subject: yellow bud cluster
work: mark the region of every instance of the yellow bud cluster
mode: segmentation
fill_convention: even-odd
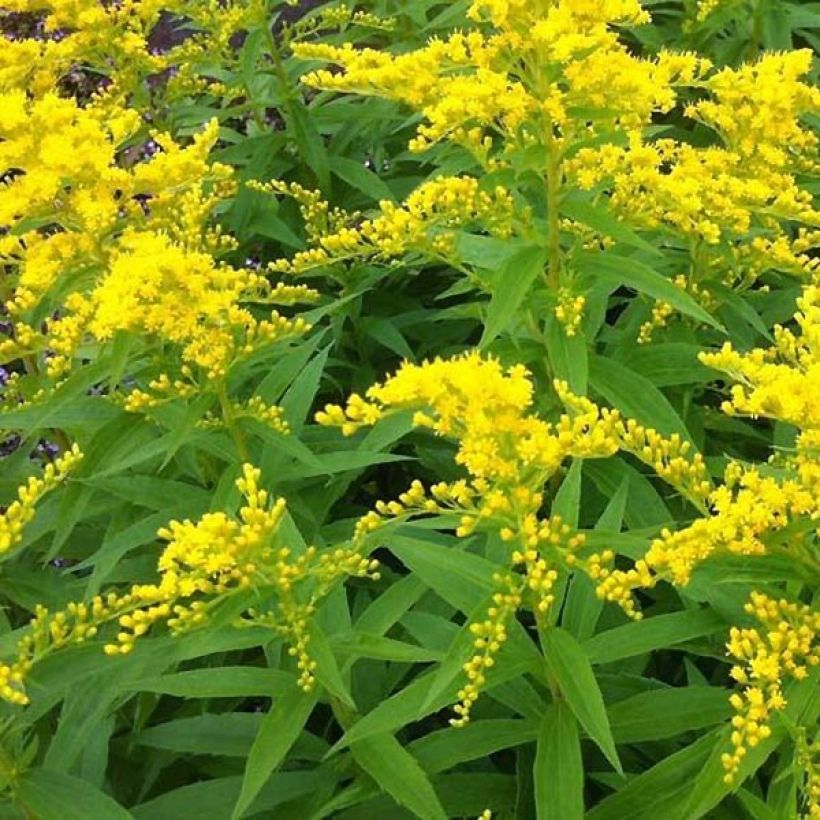
[[[448,257],[453,252],[454,230],[477,226],[500,238],[510,236],[514,214],[514,203],[509,193],[500,185],[489,191],[483,190],[478,180],[469,176],[450,177],[444,176],[425,182],[412,192],[401,205],[385,200],[379,203],[380,214],[372,219],[359,220],[358,214],[342,215],[340,211],[327,216],[327,204],[318,202],[318,192],[307,192],[300,188],[294,194],[293,185],[287,187],[287,192],[299,201],[313,246],[296,254],[289,260],[277,260],[270,265],[272,271],[298,274],[333,263],[354,259],[372,258],[386,260],[413,251]]]
[[[703,508],[703,503],[712,491],[712,486],[703,457],[699,452],[692,453],[692,442],[682,440],[681,436],[675,432],[669,438],[661,436],[655,429],[643,427],[632,419],[618,424],[622,449],[635,455],[652,469],[656,475],[678,490],[698,507]]]
[[[795,763],[804,773],[803,795],[805,803],[805,810],[800,816],[800,820],[815,820],[820,814],[820,738],[815,737],[812,741],[807,736],[807,730],[803,727],[798,727],[795,745]]]
[[[104,651],[111,656],[128,655],[137,641],[162,623],[175,635],[207,624],[212,610],[230,596],[252,588],[276,598],[272,610],[260,614],[248,609],[239,625],[258,624],[271,628],[291,645],[303,688],[312,686],[315,663],[308,657],[309,619],[318,603],[340,579],[347,577],[378,578],[378,563],[362,554],[356,545],[320,551],[311,546],[298,555],[277,543],[277,534],[286,509],[284,499],[271,500],[267,491],[259,486],[261,471],[246,463],[236,484],[245,499],[235,518],[222,512],[205,513],[199,521],[172,521],[157,534],[168,542],[158,560],[159,583],[133,585],[127,592],[95,597],[89,604],[70,603],[64,612],[50,613],[40,606],[17,648],[17,658],[9,664],[0,664],[0,697],[20,705],[28,701],[22,684],[31,666],[45,655],[70,643],[93,638],[104,625],[116,622],[118,630],[104,646]]]
[[[283,283],[278,283],[272,287],[266,296],[265,301],[271,303],[285,306],[292,305],[299,303],[309,303],[314,302],[318,299],[320,295],[318,291],[305,285],[287,285]]]
[[[689,582],[696,568],[713,555],[761,556],[773,550],[787,550],[798,559],[807,549],[802,538],[793,532],[794,525],[807,521],[810,531],[820,515],[820,394],[817,389],[820,367],[820,287],[807,284],[798,302],[797,333],[778,326],[773,347],[740,353],[727,343],[719,352],[701,354],[701,361],[739,381],[722,407],[725,413],[767,417],[793,424],[799,429],[793,452],[777,457],[777,470],[767,470],[731,462],[726,468],[723,484],[711,490],[706,470],[700,455],[689,456],[686,443],[675,437],[661,443],[655,432],[634,426],[631,422],[619,425],[623,448],[635,454],[697,505],[704,503],[709,513],[676,532],[665,528],[644,557],[630,569],[607,572],[599,587],[599,595],[627,607],[632,589],[651,588],[661,577],[681,586]]]
[[[462,666],[468,681],[458,693],[458,702],[453,708],[458,717],[450,719],[450,724],[455,727],[462,727],[469,722],[471,710],[486,682],[487,671],[495,665],[495,657],[508,638],[507,625],[518,609],[521,603],[520,580],[513,575],[504,576],[496,575],[493,580],[500,590],[492,595],[492,604],[487,611],[487,617],[484,621],[471,623],[469,629],[474,638],[475,654]]]
[[[338,208],[332,208],[323,198],[321,191],[312,189],[308,189],[295,182],[289,183],[277,180],[272,180],[263,183],[255,180],[246,183],[250,189],[265,193],[289,197],[297,203],[309,238],[314,240],[337,230],[346,223],[355,220],[360,216],[356,213],[348,214]]]
[[[727,648],[730,655],[738,664],[732,668],[732,678],[745,687],[742,694],[733,694],[729,700],[737,713],[732,720],[733,731],[731,738],[733,751],[722,756],[727,782],[731,784],[748,749],[756,746],[772,734],[769,724],[772,711],[780,711],[787,705],[783,692],[783,681],[788,676],[800,681],[807,678],[810,668],[820,665],[820,644],[817,637],[820,632],[820,613],[806,605],[800,605],[783,599],[775,600],[761,593],[753,593],[745,608],[762,627],[748,629],[732,628]]]
[[[197,388],[196,384],[189,381],[192,375],[190,368],[184,365],[181,370],[183,378],[172,379],[168,374],[163,372],[149,382],[147,391],[136,388],[128,392],[121,400],[123,408],[128,412],[139,413],[176,399],[183,399],[192,397],[196,392]]]
[[[280,406],[267,404],[260,396],[253,396],[246,402],[232,401],[222,408],[222,416],[210,412],[197,422],[197,426],[204,428],[216,428],[229,426],[235,420],[241,418],[253,418],[284,436],[290,433],[290,427],[284,416],[284,411]]]
[[[670,303],[662,301],[656,301],[652,309],[651,318],[642,324],[639,329],[637,343],[643,345],[648,344],[652,341],[654,332],[667,326],[668,320],[674,313],[674,308]]]
[[[583,314],[586,303],[586,298],[582,295],[576,295],[568,290],[561,290],[558,294],[558,300],[554,310],[555,315],[557,319],[564,327],[564,331],[568,337],[575,336],[583,318]]]
[[[42,476],[32,476],[17,491],[17,497],[0,515],[0,557],[21,542],[25,527],[34,519],[36,506],[40,499],[64,481],[83,457],[78,445],[74,444],[71,448],[45,467]]]
[[[638,344],[647,344],[651,342],[655,331],[667,326],[669,320],[675,313],[674,305],[662,300],[657,300],[653,306],[650,319],[643,323],[639,329]],[[708,312],[714,310],[717,306],[717,301],[707,288],[681,273],[672,280],[677,287],[691,296]],[[729,280],[725,283],[730,286],[733,282]],[[769,262],[772,256],[768,256]]]

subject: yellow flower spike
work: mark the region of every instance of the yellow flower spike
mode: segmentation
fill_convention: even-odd
[[[445,256],[452,253],[454,240],[449,230],[474,224],[482,225],[494,236],[509,237],[514,210],[513,202],[508,192],[500,186],[489,193],[479,190],[479,180],[472,177],[441,177],[421,184],[401,206],[387,200],[380,203],[380,215],[360,222],[357,214],[344,214],[338,211],[326,216],[327,206],[322,207],[319,222],[313,208],[301,208],[308,232],[317,246],[298,253],[290,260],[282,260],[272,263],[272,270],[298,274],[335,262],[353,259],[371,258],[386,260],[411,251],[426,251]]]
[[[229,597],[250,588],[271,592],[278,601],[272,611],[259,614],[248,609],[237,625],[257,624],[268,627],[290,644],[297,661],[300,687],[311,688],[316,664],[308,657],[309,621],[319,600],[343,577],[378,579],[378,562],[363,555],[354,540],[353,545],[322,552],[311,546],[299,555],[276,543],[277,532],[287,508],[283,499],[270,500],[268,492],[260,486],[261,471],[250,464],[244,464],[236,484],[245,499],[235,518],[223,512],[208,512],[197,521],[172,521],[157,534],[167,542],[157,564],[158,583],[133,585],[127,592],[95,597],[90,603],[70,603],[63,612],[50,613],[40,606],[18,646],[17,658],[9,664],[0,664],[0,697],[18,705],[28,702],[22,684],[31,665],[45,655],[70,643],[91,639],[107,624],[116,624],[116,631],[103,648],[107,655],[118,656],[129,654],[137,643],[163,622],[174,635],[208,624],[212,609]],[[46,480],[60,480],[67,465],[80,457],[74,450],[47,472]],[[308,590],[308,601],[295,600],[297,586]]]
[[[805,663],[814,666],[820,663],[820,614],[808,606],[795,604],[784,599],[775,600],[761,593],[752,593],[746,609],[758,622],[761,628],[740,629],[732,628],[727,648],[729,655],[741,665],[733,669],[733,676],[740,683],[748,685],[741,694],[731,694],[730,702],[736,713],[732,723],[735,728],[731,736],[733,751],[722,756],[726,782],[732,783],[747,748],[753,748],[772,734],[769,724],[772,712],[782,710],[786,705],[782,687],[785,678],[792,677],[800,681],[806,677]]]
[[[520,366],[504,369],[497,361],[472,352],[449,359],[402,365],[394,375],[369,389],[365,396],[353,395],[345,408],[329,405],[316,417],[321,424],[354,429],[398,411],[412,410],[419,425],[457,442],[456,463],[463,467],[468,478],[434,484],[427,490],[416,480],[396,501],[380,502],[356,524],[355,539],[363,539],[391,518],[405,519],[422,515],[456,515],[455,535],[466,538],[478,529],[497,533],[509,549],[510,569],[518,568],[515,607],[523,603],[543,616],[554,602],[553,589],[561,569],[583,571],[597,584],[599,597],[617,602],[631,618],[641,618],[631,594],[636,587],[651,587],[656,581],[657,565],[642,559],[629,572],[611,570],[615,554],[610,550],[586,556],[582,553],[585,539],[557,516],[542,521],[539,515],[544,499],[543,487],[568,458],[600,458],[624,450],[635,453],[653,467],[660,477],[698,501],[710,491],[702,457],[691,452],[691,445],[675,435],[668,439],[582,397],[573,394],[565,382],[555,382],[556,391],[568,410],[554,426],[540,418],[531,410],[533,387],[527,370]],[[453,725],[465,724],[500,642],[487,637],[502,606],[497,600],[489,612],[490,625],[476,625],[476,646],[483,651],[464,667],[468,682],[460,693]]]
[[[67,479],[71,472],[81,461],[83,457],[78,445],[74,444],[71,448],[45,467],[42,477],[32,477],[24,484],[18,488],[17,497],[0,516],[0,556],[10,550],[22,541],[25,527],[33,520],[37,503],[47,494]]]
[[[459,701],[453,708],[458,717],[450,718],[450,724],[455,727],[462,727],[469,722],[471,709],[478,698],[481,689],[486,682],[485,673],[494,665],[496,656],[507,639],[506,626],[521,604],[521,582],[515,575],[503,577],[497,576],[494,580],[500,591],[493,595],[493,606],[488,609],[488,616],[485,621],[471,623],[469,629],[474,638],[475,653],[463,666],[468,681],[458,694]]]

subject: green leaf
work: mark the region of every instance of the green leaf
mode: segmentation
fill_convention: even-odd
[[[289,750],[302,731],[317,702],[316,695],[303,692],[294,682],[290,690],[276,700],[264,719],[254,741],[248,757],[243,777],[242,787],[231,816],[233,820],[238,820],[245,812],[271,775],[283,761]]]
[[[219,667],[198,669],[137,681],[133,684],[141,691],[190,698],[233,697],[247,697],[280,695],[289,689],[293,681],[293,676],[280,670],[246,666],[223,666]]]
[[[39,820],[111,820],[131,820],[131,814],[112,798],[85,781],[67,774],[34,767],[26,771],[20,776],[16,784],[16,799],[25,808],[27,816]]]
[[[590,383],[594,390],[601,395],[625,416],[634,419],[645,426],[653,428],[663,435],[668,436],[677,433],[683,440],[694,444],[690,433],[668,400],[648,379],[617,361],[592,354],[590,358]]]
[[[605,603],[597,596],[594,582],[584,573],[577,571],[572,576],[562,614],[562,626],[572,633],[576,639],[582,641],[592,636]],[[595,531],[620,533],[628,494],[628,482],[624,480],[609,501],[608,505],[595,526]]]
[[[497,271],[505,267],[513,256],[531,247],[515,239],[499,239],[492,237],[467,233],[460,233],[457,237],[457,254],[462,261],[473,266],[492,271]]]
[[[633,743],[667,738],[722,722],[732,714],[726,691],[722,688],[705,686],[688,686],[690,687],[660,689],[644,692],[610,706],[608,712],[616,743]]]
[[[438,772],[450,769],[462,763],[487,757],[491,754],[535,740],[538,733],[538,726],[530,721],[517,719],[482,719],[458,728],[451,727],[432,732],[413,742],[409,748],[425,769],[430,772]]]
[[[592,280],[606,280],[617,286],[626,286],[655,299],[669,303],[679,312],[692,317],[722,331],[722,326],[689,295],[668,279],[644,263],[632,257],[626,257],[607,252],[594,254],[590,253],[579,254],[577,263],[579,269],[589,275]]]
[[[537,749],[533,773],[537,819],[542,820],[576,820],[584,817],[584,771],[577,720],[571,710],[563,701],[556,701],[549,706],[542,719],[537,741]]]
[[[184,754],[202,754],[247,757],[264,718],[259,714],[240,712],[227,712],[219,714],[204,714],[166,722],[149,728],[138,734],[135,739],[136,744]]]
[[[357,329],[400,357],[409,361],[415,361],[414,352],[401,332],[390,317],[361,317],[357,322]]]
[[[395,197],[390,189],[379,176],[367,168],[362,162],[358,162],[342,156],[333,156],[331,170],[337,176],[352,187],[364,193],[375,201],[387,200],[394,201]]]
[[[547,321],[545,340],[550,363],[555,378],[568,382],[571,391],[584,397],[587,393],[589,369],[587,340],[580,328],[573,336],[568,336],[565,327],[556,319],[554,315],[550,315]]]
[[[443,656],[442,652],[433,651],[419,646],[373,634],[364,633],[358,631],[337,635],[330,639],[330,645],[337,653],[358,658],[369,658],[396,662],[415,663],[423,663],[441,660]]]
[[[333,754],[339,750],[361,740],[386,733],[391,733],[417,719],[427,695],[433,676],[429,673],[417,678],[395,694],[382,701],[371,711],[358,720],[346,731],[344,735],[332,748],[328,754]],[[444,693],[436,703],[431,705],[430,712],[445,707],[451,700],[450,693]]]
[[[582,648],[569,632],[557,626],[543,630],[542,641],[547,669],[576,718],[587,734],[599,747],[618,773],[622,771],[601,693],[590,663]]]
[[[718,732],[711,732],[687,747],[666,757],[643,773],[632,779],[613,794],[606,798],[587,813],[587,820],[652,820],[661,816],[672,820],[695,820],[694,814],[685,819],[678,812],[670,815],[661,812],[662,808],[677,803],[678,809],[692,790],[692,780],[707,759],[718,736]]]
[[[318,390],[322,374],[324,370],[330,348],[326,347],[301,371],[285,394],[281,402],[285,417],[294,433],[298,433],[302,428],[309,413]]]
[[[492,575],[500,570],[498,565],[463,550],[413,537],[391,534],[388,539],[388,548],[426,584],[446,601],[463,612],[469,613],[493,591]]]
[[[483,333],[479,345],[484,349],[502,332],[506,329],[516,315],[537,278],[543,271],[547,256],[546,251],[538,246],[528,246],[517,252],[505,263],[497,275],[497,284],[493,291],[488,310]]]
[[[383,634],[401,618],[421,597],[427,591],[427,586],[419,579],[412,575],[408,575],[392,584],[366,608],[355,622],[355,629],[376,634]]]
[[[622,360],[623,364],[649,381],[656,387],[663,387],[692,384],[701,384],[713,380],[718,373],[699,362],[698,354],[703,350],[699,345],[673,342],[648,345],[635,345],[627,350]]]
[[[586,461],[584,471],[586,476],[592,479],[600,491],[607,497],[612,497],[625,483],[628,489],[623,516],[627,526],[633,529],[643,529],[654,530],[671,522],[673,517],[649,479],[631,465],[620,459]]]
[[[324,632],[317,621],[313,619],[308,626],[310,641],[310,658],[317,664],[314,673],[316,678],[328,692],[347,706],[355,711],[356,707],[347,684],[337,663]]]
[[[368,738],[351,745],[351,751],[355,760],[378,784],[387,793],[399,804],[407,807],[415,816],[424,820],[448,820],[448,816],[445,812],[435,791],[427,776],[413,755],[399,743],[393,735],[386,733]]]
[[[726,622],[714,611],[703,609],[666,614],[630,623],[601,633],[583,643],[583,649],[590,661],[595,664],[607,663],[644,654],[654,650],[671,646],[690,640],[710,635],[726,629]]]
[[[323,139],[316,127],[314,119],[300,94],[298,97],[288,97],[286,103],[286,116],[288,129],[301,156],[314,173],[322,189],[329,192],[331,183],[329,158]],[[282,89],[283,93],[287,95],[289,91]]]
[[[214,778],[193,783],[171,790],[140,804],[133,809],[133,816],[139,820],[202,820],[206,818],[224,818],[229,817],[240,791],[242,780],[241,776]],[[328,773],[320,770],[283,772],[274,774],[262,789],[250,808],[250,814],[269,812],[282,804],[306,795],[314,794],[329,781]]]
[[[571,219],[590,227],[599,233],[617,240],[622,243],[648,252],[653,254],[660,255],[660,251],[641,237],[626,224],[618,219],[616,215],[604,206],[592,204],[575,196],[564,198],[560,205],[560,212]]]
[[[574,459],[553,501],[551,515],[560,515],[564,522],[574,529],[578,527],[580,508],[583,459]]]

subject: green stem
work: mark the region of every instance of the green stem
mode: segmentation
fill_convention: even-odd
[[[246,440],[242,431],[236,424],[236,417],[227,394],[226,384],[224,378],[220,383],[218,389],[218,396],[225,425],[236,445],[240,458],[244,463],[249,461],[249,453]]]
[[[560,238],[559,207],[561,184],[561,166],[560,159],[557,153],[552,132],[551,124],[548,131],[547,201],[548,237],[548,265],[547,282],[553,292],[557,292],[560,286],[561,259]]]
[[[289,115],[292,116],[292,87],[284,63],[280,49],[275,37],[270,23],[270,19],[267,16],[264,22],[264,28],[269,54],[273,62],[275,73],[278,78],[286,109]]]
[[[50,428],[50,433],[56,442],[60,447],[62,452],[66,452],[71,449],[71,443],[66,433],[60,429],[56,428]],[[33,355],[23,357],[24,368],[28,374],[37,377],[40,375],[38,365],[36,359]]]

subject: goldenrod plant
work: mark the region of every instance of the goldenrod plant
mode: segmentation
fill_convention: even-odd
[[[816,4],[787,0],[413,0],[0,0],[0,815],[11,818],[196,819],[653,820],[820,818],[820,306]]]

